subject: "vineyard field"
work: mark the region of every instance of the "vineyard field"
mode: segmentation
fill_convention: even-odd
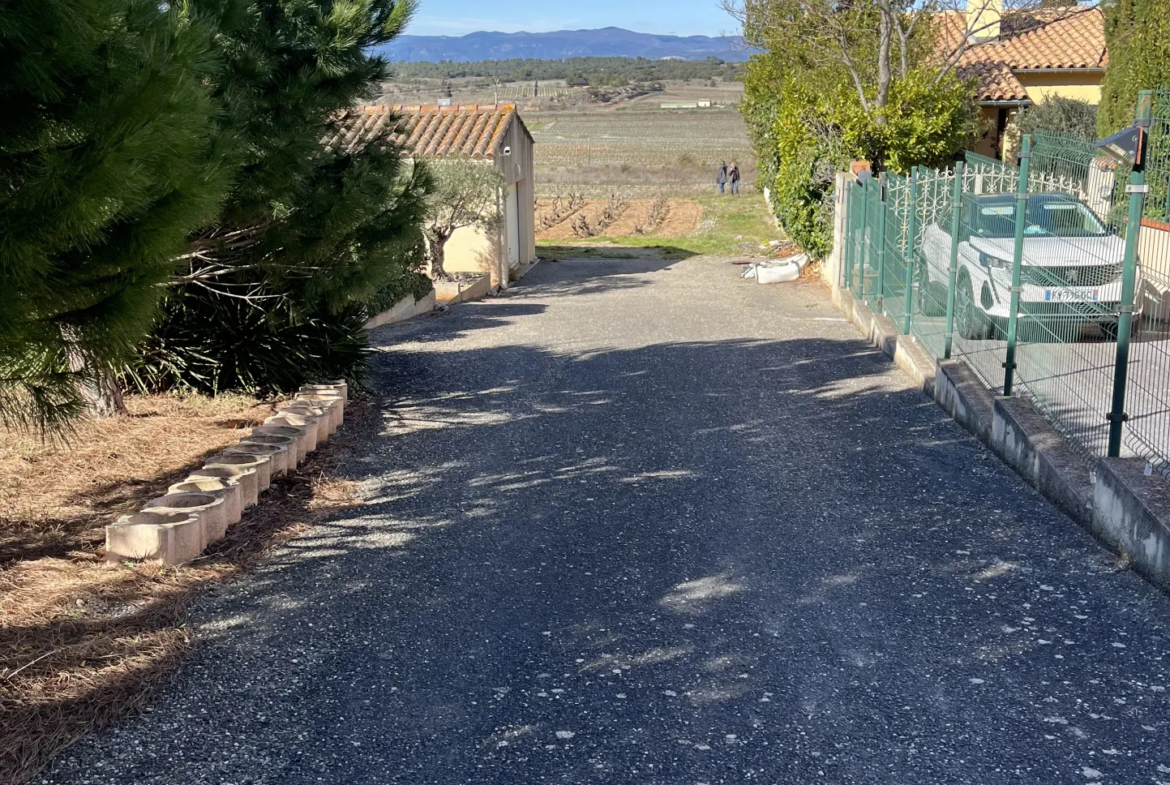
[[[637,236],[667,238],[686,236],[694,232],[700,223],[703,210],[694,199],[625,199],[614,197],[606,199],[589,199],[574,197],[570,199],[551,199],[537,200],[537,242],[583,239],[600,236]]]
[[[640,108],[636,111],[549,112],[530,115],[525,119],[534,121],[536,184],[538,196],[547,197],[577,193],[601,199],[615,193],[625,197],[649,198],[660,195],[679,196],[713,192],[717,166],[722,161],[739,163],[742,174],[742,188],[746,193],[754,189],[755,167],[745,125],[737,111],[726,109],[679,111]]]

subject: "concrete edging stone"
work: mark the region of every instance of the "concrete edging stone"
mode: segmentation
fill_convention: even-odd
[[[166,494],[147,502],[139,513],[122,517],[106,527],[106,557],[108,561],[149,560],[168,565],[182,565],[198,557],[208,545],[224,537],[229,527],[240,521],[243,510],[258,503],[260,493],[268,488],[273,476],[294,471],[302,459],[344,422],[344,411],[348,398],[348,384],[343,381],[304,385],[294,399],[278,406],[277,413],[235,444],[208,459],[203,468],[193,471],[184,482],[173,484]]]
[[[969,431],[1044,496],[1111,549],[1131,555],[1135,570],[1164,590],[1170,590],[1170,479],[1154,474],[1146,475],[1143,459],[1101,459],[1094,473],[1068,441],[1026,399],[995,396],[967,364],[959,360],[933,360],[912,337],[900,334],[893,322],[830,281],[832,304],[854,325],[866,340],[894,360],[905,373],[954,420]]]

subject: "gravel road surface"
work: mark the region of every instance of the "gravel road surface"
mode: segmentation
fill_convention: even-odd
[[[250,577],[201,602],[192,619],[199,646],[149,712],[70,749],[36,780],[46,783],[528,785],[532,783],[789,784],[1170,783],[1170,604],[957,427],[839,318],[819,284],[755,285],[725,259],[696,257],[677,262],[591,259],[542,264],[507,295],[378,331],[375,378],[382,418],[347,471],[362,484],[364,501],[293,541]]]

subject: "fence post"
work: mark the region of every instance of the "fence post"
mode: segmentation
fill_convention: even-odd
[[[1020,161],[1018,176],[1015,221],[1014,243],[1007,339],[1006,356],[1003,365],[1005,371],[1004,396],[1011,396],[1014,378],[1019,304],[1022,285],[1022,260],[1024,233],[1028,198],[1028,184],[1031,153],[1031,135],[1024,135],[1019,155]]]
[[[847,180],[844,191],[845,227],[845,238],[843,246],[843,259],[840,285],[844,288],[851,288],[853,267],[855,252],[855,240],[853,228],[856,222],[854,193],[852,184]]]
[[[865,287],[865,274],[871,255],[870,250],[871,246],[869,232],[869,198],[871,178],[867,178],[861,182],[861,208],[860,257],[858,267],[858,282],[856,293],[858,299],[864,301]]]
[[[908,194],[907,245],[904,260],[905,283],[904,290],[904,323],[903,334],[910,336],[913,307],[912,297],[914,276],[917,268],[916,259],[917,214],[917,191],[919,179],[919,168],[915,167],[910,171],[908,186]]]
[[[1119,306],[1116,355],[1113,386],[1112,407],[1106,418],[1110,421],[1107,457],[1120,457],[1123,424],[1128,418],[1124,410],[1125,405],[1129,352],[1136,285],[1137,251],[1144,208],[1144,201],[1148,188],[1145,182],[1145,165],[1153,95],[1152,91],[1144,90],[1139,93],[1137,123],[1141,137],[1127,192],[1128,196],[1128,213],[1123,268],[1121,300]]]
[[[887,177],[886,173],[882,172],[879,179],[876,203],[878,208],[877,225],[877,281],[876,304],[875,313],[884,314],[884,287],[885,265],[886,217]]]
[[[944,354],[944,359],[950,359],[952,353],[954,316],[961,226],[963,186],[965,171],[965,163],[961,161],[955,163],[955,179],[952,190],[951,242],[949,259],[946,310],[946,320]]]

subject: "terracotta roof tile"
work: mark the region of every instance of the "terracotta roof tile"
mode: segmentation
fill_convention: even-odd
[[[958,66],[957,71],[962,77],[975,76],[978,80],[978,100],[986,102],[1004,102],[1023,101],[1028,99],[1027,91],[1006,64],[993,62],[976,62]]]
[[[1038,69],[1103,69],[1107,62],[1103,15],[1098,8],[1069,7],[1048,9],[1005,16],[999,39],[971,45],[956,64],[960,74],[973,74],[979,77],[980,101],[1026,100],[1028,94],[1011,72]],[[965,13],[959,11],[941,13],[937,18],[940,52],[953,51],[966,29]]]
[[[326,142],[327,146],[349,149],[382,138],[402,144],[407,155],[432,158],[451,157],[490,159],[495,157],[498,145],[517,115],[515,105],[487,106],[367,106],[354,108],[340,118],[338,134]]]

